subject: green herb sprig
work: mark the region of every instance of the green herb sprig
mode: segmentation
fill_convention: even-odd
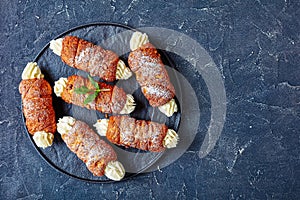
[[[99,93],[105,91],[110,91],[110,89],[104,89],[100,88],[98,83],[89,75],[88,74],[88,78],[92,85],[93,85],[94,89],[89,89],[88,87],[84,86],[78,87],[80,88],[75,88],[74,91],[77,94],[88,94],[88,95],[84,101],[84,105],[85,105],[92,102],[94,100],[95,100]]]

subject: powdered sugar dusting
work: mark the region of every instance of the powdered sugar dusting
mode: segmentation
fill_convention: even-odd
[[[76,56],[75,59],[75,63],[77,64],[84,63],[88,63],[90,58],[89,56],[91,51],[92,51],[92,48],[88,48],[90,47],[86,48],[80,52],[79,56]]]
[[[155,122],[151,122],[144,120],[137,120],[133,118],[126,116],[121,116],[119,127],[120,133],[120,144],[126,146],[140,149],[145,150],[156,151],[160,151],[164,149],[163,144],[163,140],[165,136],[167,131],[167,127],[163,124],[160,124]]]
[[[80,159],[84,161],[89,169],[94,174],[104,173],[105,167],[108,162],[116,160],[117,158],[116,154],[110,145],[108,145],[105,141],[101,140],[99,136],[85,123],[77,120],[70,131],[67,133],[61,135],[63,139],[67,145]],[[98,162],[104,161],[104,169],[98,169],[102,165],[93,166],[89,166],[93,163]]]
[[[81,39],[80,39],[78,44],[77,51],[74,62],[74,67],[81,70],[85,71],[89,73],[93,76],[97,76],[106,81],[110,82],[116,80],[116,75],[117,65],[119,60],[119,56],[115,53],[112,51],[103,49],[101,46],[94,45],[94,44]]]
[[[173,98],[175,94],[175,90],[169,78],[168,74],[162,61],[160,55],[152,44],[148,43],[130,53],[128,60],[129,65],[133,72],[135,72],[137,81],[138,81],[142,88],[142,90],[145,96],[149,101],[150,105],[155,107],[163,105],[169,101]]]
[[[150,95],[154,95],[160,97],[165,97],[165,98],[169,97],[169,93],[163,90],[155,85],[152,85],[148,86],[143,87],[143,89],[142,90],[146,92],[144,93],[148,93]]]

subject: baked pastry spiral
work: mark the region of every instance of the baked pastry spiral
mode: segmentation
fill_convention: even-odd
[[[133,96],[124,92],[124,90],[116,86],[114,86],[101,82],[97,82],[101,91],[97,95],[94,100],[89,103],[85,104],[85,100],[90,93],[84,94],[79,94],[75,92],[75,90],[84,86],[85,87],[90,90],[94,90],[95,89],[93,85],[90,80],[81,76],[76,75],[72,75],[67,78],[61,78],[55,82],[54,91],[56,95],[61,97],[65,102],[72,104],[89,109],[99,111],[103,113],[130,114],[135,108],[135,104]]]
[[[22,108],[25,119],[28,132],[32,135],[35,142],[38,147],[47,148],[45,147],[51,146],[54,138],[54,134],[56,131],[56,127],[55,112],[52,103],[52,89],[49,83],[45,80],[43,75],[37,63],[29,62],[23,71],[22,76],[22,80],[19,85],[19,91],[21,95],[22,101]]]
[[[75,119],[74,117],[65,116],[58,120],[57,129],[61,136],[63,140],[71,151],[75,153],[86,165],[89,171],[93,173],[94,176],[102,176],[104,175],[113,180],[120,180],[125,176],[125,171],[123,166],[117,159],[117,155],[111,146],[99,137],[99,135],[92,130],[86,123]]]
[[[65,36],[67,37],[57,39],[50,42],[50,49],[52,49],[54,53],[61,57],[62,61],[68,65],[74,68],[87,72],[93,76],[97,76],[106,81],[112,82],[118,79],[128,79],[132,74],[130,70],[126,66],[124,62],[120,60],[118,55],[112,51],[103,49],[101,46],[97,45],[82,39],[75,36]]]
[[[130,42],[131,52],[128,58],[128,63],[130,68],[135,74],[137,80],[141,87],[142,92],[149,102],[150,105],[154,107],[158,107],[160,111],[167,115],[168,117],[172,116],[175,111],[176,113],[178,109],[174,99],[175,94],[175,90],[173,85],[171,82],[164,64],[163,63],[160,55],[157,50],[149,41],[147,35],[139,32],[135,32],[132,37]]]
[[[165,124],[161,124],[156,122],[143,120],[137,120],[134,118],[127,116],[112,116],[108,119],[102,119],[98,120],[95,126],[99,135],[104,136],[111,142],[115,144],[127,147],[131,147],[147,151],[158,152],[165,150],[165,148],[171,148],[176,147],[179,139],[177,133],[173,130],[168,128]]]

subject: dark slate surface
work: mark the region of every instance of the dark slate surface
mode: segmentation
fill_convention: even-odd
[[[172,1],[168,3],[161,1],[150,2],[137,0],[120,2],[112,1],[70,1],[17,1],[1,0],[0,5],[0,41],[0,57],[1,61],[0,74],[1,86],[0,113],[1,147],[0,162],[0,199],[7,199],[170,199],[297,199],[300,195],[300,135],[300,58],[299,37],[300,23],[299,19],[300,7],[299,1],[288,1],[280,0],[271,2],[262,0],[252,1],[226,1],[222,0],[193,2]],[[93,184],[76,180],[54,170],[40,157],[28,139],[23,126],[18,88],[23,67],[36,56],[43,46],[60,33],[78,25],[99,21],[117,22],[136,27],[162,27],[172,29],[185,34],[194,39],[208,51],[221,73],[225,84],[227,99],[227,113],[225,125],[217,144],[209,155],[200,160],[198,153],[206,131],[205,127],[199,127],[197,136],[188,150],[173,164],[160,170],[138,176],[124,182],[109,184]],[[199,89],[192,73],[184,74],[195,90]]]

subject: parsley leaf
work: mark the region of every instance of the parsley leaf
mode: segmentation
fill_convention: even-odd
[[[84,101],[84,105],[85,105],[92,102],[98,95],[98,92],[95,91],[94,93],[88,95],[86,99]]]
[[[84,105],[85,105],[92,102],[92,101],[96,99],[96,98],[100,92],[110,91],[110,89],[106,88],[103,89],[99,87],[99,84],[89,75],[88,74],[88,78],[92,85],[93,85],[94,89],[89,89],[88,87],[84,86],[78,87],[80,88],[75,88],[74,91],[77,94],[81,94],[83,95],[88,94],[88,95],[84,101]]]
[[[100,90],[98,83],[89,75],[88,74],[88,78],[89,80],[96,90]]]
[[[89,89],[85,86],[81,86],[83,87],[75,88],[74,91],[76,94],[84,94],[89,93],[94,91]]]

